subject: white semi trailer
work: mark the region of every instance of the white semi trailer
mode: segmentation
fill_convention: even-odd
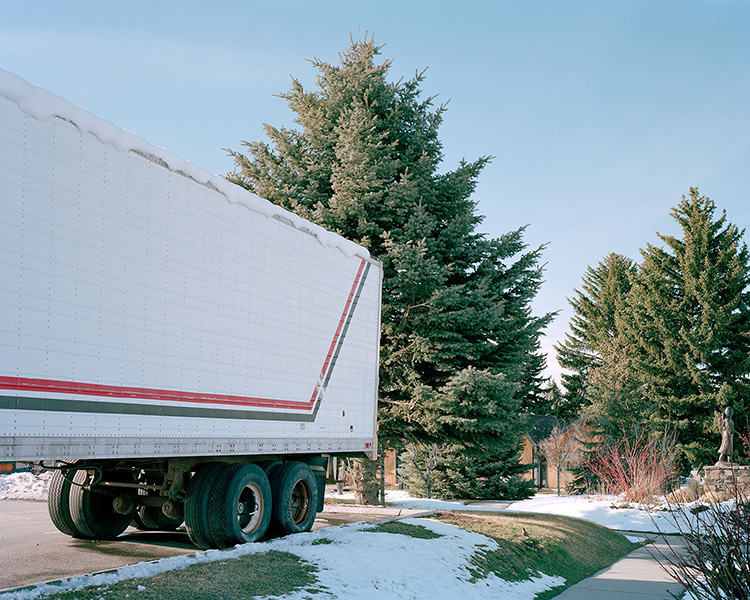
[[[76,538],[115,538],[132,522],[145,529],[175,528],[183,522],[197,547],[225,547],[271,535],[308,530],[322,505],[327,456],[375,454],[382,267],[363,248],[302,219],[11,74],[0,69],[0,462],[29,461],[55,470],[50,486],[49,511],[56,528]]]

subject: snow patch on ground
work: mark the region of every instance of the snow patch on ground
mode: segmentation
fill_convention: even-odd
[[[386,504],[398,507],[425,510],[460,511],[497,511],[524,512],[550,514],[573,517],[588,520],[615,530],[633,531],[651,533],[676,533],[677,529],[674,519],[673,513],[661,507],[627,506],[616,496],[559,496],[548,494],[538,494],[531,499],[520,501],[499,501],[477,502],[448,501],[411,498],[406,491],[386,491]]]
[[[40,584],[33,588],[0,595],[1,600],[32,600],[55,591],[78,589],[87,586],[104,586],[127,579],[147,577],[199,563],[221,560],[273,550],[289,552],[318,567],[315,594],[304,590],[280,597],[286,600],[301,600],[313,597],[321,600],[344,598],[353,600],[430,598],[434,600],[452,600],[457,597],[467,597],[477,600],[503,598],[509,600],[531,599],[544,590],[564,584],[564,578],[544,575],[534,576],[527,581],[507,582],[492,574],[482,579],[475,579],[470,570],[473,555],[496,548],[497,544],[491,538],[450,525],[423,519],[408,519],[403,522],[426,527],[441,536],[433,539],[420,539],[398,534],[368,532],[372,524],[361,523],[293,535],[266,543],[248,544],[223,551],[212,550],[194,555],[169,558],[152,563],[140,563],[109,573],[74,578],[57,585]],[[141,583],[147,589],[148,580]]]
[[[494,511],[501,510],[508,505],[508,501],[484,502],[446,501],[447,500],[416,498],[412,497],[407,491],[401,490],[386,490],[386,504],[391,506],[405,509],[426,510],[455,511]]]
[[[645,507],[626,507],[617,496],[556,496],[538,495],[531,499],[513,503],[507,510],[515,512],[532,512],[568,516],[588,520],[612,529],[652,533],[676,533],[678,529],[675,524],[673,512]]]
[[[24,472],[0,475],[0,500],[29,500],[46,501],[48,492],[49,480],[53,472],[49,471],[38,476],[28,472]]]
[[[541,591],[565,583],[561,578],[542,575],[523,582],[506,582],[493,575],[473,582],[469,567],[473,554],[496,547],[493,539],[439,522],[420,519],[404,522],[424,525],[442,536],[431,540],[417,539],[402,535],[366,532],[372,525],[363,523],[327,528],[311,533],[294,535],[267,543],[249,544],[225,551],[214,550],[128,566],[115,572],[74,578],[63,582],[60,587],[42,583],[30,589],[0,595],[0,600],[31,600],[61,589],[76,589],[92,585],[105,586],[126,579],[149,577],[170,570],[184,568],[193,564],[276,550],[290,552],[317,566],[320,591],[311,596],[309,592],[302,591],[285,596],[283,600],[301,600],[313,597],[323,600],[331,598],[368,599],[387,598],[396,600],[428,597],[438,600],[458,597],[519,599],[532,598]],[[386,502],[390,507],[423,510],[532,512],[567,516],[590,520],[612,529],[650,533],[677,531],[673,513],[641,506],[627,507],[616,496],[560,496],[541,494],[528,500],[512,502],[504,501],[469,502],[419,499],[411,497],[408,492],[395,490],[386,492]],[[0,499],[45,500],[51,472],[38,476],[30,473],[0,474]],[[354,494],[327,493],[327,499],[351,502]]]

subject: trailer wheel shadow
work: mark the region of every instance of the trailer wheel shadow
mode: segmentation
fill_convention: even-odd
[[[117,537],[117,541],[126,541],[135,543],[184,549],[190,549],[197,550],[196,546],[191,542],[185,529],[182,527],[174,531],[141,531],[129,528],[126,532]]]
[[[162,552],[155,552],[155,548],[169,548],[175,551],[173,555],[180,555],[199,551],[197,547],[191,542],[186,531],[182,528],[175,531],[141,531],[134,528],[130,528],[113,540],[84,540],[78,539],[72,540],[72,545],[80,549],[101,554],[113,555],[125,557],[139,558],[143,560],[151,560],[165,557]]]

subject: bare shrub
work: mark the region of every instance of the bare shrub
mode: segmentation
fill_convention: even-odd
[[[741,489],[736,482],[731,493],[732,499],[724,503],[671,506],[672,521],[683,539],[684,547],[677,547],[667,542],[668,550],[662,553],[650,550],[665,571],[688,592],[694,600],[750,600],[750,499],[746,490]]]
[[[623,496],[629,502],[648,503],[656,496],[662,495],[669,484],[674,480],[676,471],[675,456],[675,436],[670,434],[665,434],[660,437],[650,436],[638,429],[632,436],[623,435],[619,441],[615,442],[604,441],[586,461],[587,468],[601,480],[604,492]]]
[[[399,473],[409,482],[409,490],[416,495],[432,499],[433,474],[440,462],[440,447],[436,444],[419,445],[413,443],[405,445],[405,452],[400,455],[402,466]]]
[[[567,427],[563,427],[556,425],[548,438],[541,442],[540,449],[549,464],[553,466],[556,470],[557,480],[557,494],[560,495],[561,489],[561,477],[564,470],[579,463],[581,459],[581,443],[579,439],[580,422],[577,422]]]

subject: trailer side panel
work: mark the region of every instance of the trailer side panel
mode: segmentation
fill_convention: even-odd
[[[166,165],[155,148],[151,153],[103,142],[70,118],[33,116],[11,97],[0,95],[0,340],[0,451],[4,460],[352,452],[371,452],[374,447],[380,305],[381,266],[377,261],[327,245],[291,216],[264,214],[232,200],[222,191]]]

